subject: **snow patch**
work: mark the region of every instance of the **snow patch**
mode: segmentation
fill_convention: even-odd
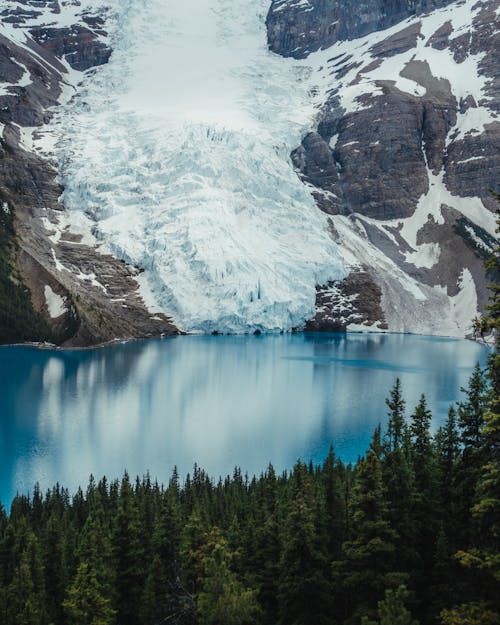
[[[44,291],[45,299],[47,307],[49,314],[52,319],[56,319],[65,313],[67,309],[64,298],[53,291],[49,285],[45,285]]]
[[[418,249],[413,252],[409,252],[405,253],[406,261],[413,264],[417,267],[433,268],[439,261],[441,250],[439,243],[425,243],[419,245]]]

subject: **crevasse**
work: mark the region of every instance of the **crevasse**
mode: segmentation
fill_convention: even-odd
[[[139,280],[147,305],[170,315],[182,330],[198,332],[231,332],[289,330],[314,314],[316,285],[343,276],[343,265],[327,229],[327,220],[293,170],[289,155],[313,120],[317,98],[308,64],[278,57],[267,50],[265,24],[269,0],[115,0],[110,34],[114,51],[109,63],[87,75],[75,98],[59,114],[58,125],[61,135],[57,148],[66,207],[71,211],[84,211],[95,223],[95,234],[113,254],[144,270]]]

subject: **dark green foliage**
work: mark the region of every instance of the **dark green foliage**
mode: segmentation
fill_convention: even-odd
[[[218,625],[222,623],[226,625],[251,625],[258,622],[257,619],[260,611],[256,596],[258,591],[244,587],[235,574],[231,569],[231,563],[235,555],[229,551],[227,541],[222,537],[218,528],[214,528],[208,536],[203,549],[202,566],[202,578],[197,607],[198,621],[200,625]]]
[[[474,252],[477,256],[483,259],[487,259],[489,255],[489,249],[492,249],[496,243],[495,238],[492,236],[485,230],[467,218],[462,216],[456,222],[454,226],[455,232],[461,236],[466,243]]]
[[[3,199],[0,192],[0,344],[12,342],[52,340],[52,335],[49,327],[43,316],[34,312],[29,291],[23,284],[20,276],[15,272],[12,259],[15,247],[15,236],[12,209]]]
[[[389,450],[398,449],[402,443],[404,428],[404,420],[405,402],[402,395],[401,383],[398,377],[390,393],[390,397],[385,400],[390,412],[388,413],[389,419],[387,433],[386,437]]]
[[[137,611],[143,592],[143,586],[145,578],[145,571],[144,544],[141,538],[141,529],[138,505],[138,496],[134,494],[127,475],[122,479],[118,508],[112,534],[112,551],[116,574],[114,583],[117,596],[118,618],[120,625],[139,625]]]
[[[374,616],[377,603],[383,596],[385,589],[396,586],[404,579],[404,575],[397,571],[395,548],[397,533],[391,528],[388,517],[387,493],[383,482],[381,461],[371,449],[365,458],[357,464],[350,505],[351,519],[351,526],[348,540],[343,543],[341,560],[332,562],[332,571],[335,582],[343,588],[347,600],[346,607],[347,623],[358,623],[363,616]]]
[[[414,515],[414,544],[420,560],[414,572],[420,586],[426,586],[426,580],[432,570],[436,539],[439,526],[440,514],[438,506],[438,485],[437,460],[433,448],[430,430],[432,416],[427,407],[426,399],[423,394],[411,417],[410,432],[412,439],[412,455],[413,471],[415,482],[416,503]],[[426,602],[428,597],[423,597]]]
[[[371,621],[365,617],[362,620],[362,625],[418,625],[418,622],[413,619],[411,614],[406,605],[409,595],[407,588],[403,584],[395,589],[387,589],[385,595],[385,599],[379,602],[377,611],[378,617],[378,621]]]
[[[412,460],[413,450],[410,429],[405,422],[404,412],[405,408],[400,382],[398,378],[386,402],[390,410],[389,415],[388,432],[381,450],[383,477],[387,490],[388,516],[391,526],[397,533],[396,546],[398,554],[398,563],[402,571],[412,571],[419,559],[414,545],[415,533],[415,521],[414,517],[416,498],[414,466]]]
[[[63,603],[64,610],[68,620],[73,625],[114,625],[115,621],[116,611],[112,608],[110,599],[103,596],[96,571],[90,563],[82,562],[79,566],[73,582],[68,589],[67,596]]]
[[[453,611],[445,612],[443,621],[448,625],[461,625],[467,621],[473,625],[480,622],[484,624],[500,624],[500,595],[499,591],[500,577],[500,245],[497,245],[487,263],[487,268],[496,281],[490,287],[491,293],[486,315],[475,324],[483,332],[490,332],[495,342],[494,349],[489,358],[486,379],[490,385],[487,389],[484,378],[476,381],[470,392],[480,396],[481,406],[477,411],[481,419],[481,429],[478,436],[474,436],[476,430],[472,429],[471,443],[474,447],[471,475],[479,476],[475,486],[472,513],[476,531],[473,542],[469,547],[458,551],[457,558],[465,568],[471,570],[478,581],[478,591],[471,601],[463,604]],[[500,209],[497,208],[497,233],[500,233]],[[474,405],[468,393],[469,403],[473,405],[469,413],[474,415]],[[478,475],[477,466],[478,458],[482,463]],[[499,193],[494,194],[500,203]]]
[[[330,616],[332,607],[328,565],[325,555],[325,545],[320,543],[314,517],[314,495],[312,491],[311,475],[305,473],[305,466],[298,462],[295,468],[292,485],[294,490],[285,521],[283,540],[284,545],[280,565],[279,590],[279,622],[283,625],[327,625],[330,621]]]

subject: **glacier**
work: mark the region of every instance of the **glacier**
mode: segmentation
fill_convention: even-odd
[[[76,220],[90,219],[94,236],[102,249],[139,268],[140,291],[151,312],[165,312],[182,331],[231,333],[290,330],[314,315],[316,285],[344,277],[346,272],[339,252],[329,233],[328,217],[318,209],[309,189],[298,179],[289,157],[311,125],[324,94],[314,86],[315,73],[307,62],[281,58],[267,50],[265,20],[270,0],[110,0],[90,3],[108,10],[107,26],[113,53],[109,62],[86,73],[73,98],[56,113],[53,123],[57,135],[56,148],[65,207]]]

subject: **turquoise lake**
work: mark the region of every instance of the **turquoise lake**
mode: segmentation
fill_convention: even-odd
[[[29,493],[37,480],[44,489],[58,482],[74,491],[80,485],[85,485],[89,475],[119,478],[126,468],[132,476],[148,471],[160,481],[167,481],[175,464],[183,476],[197,463],[214,477],[231,473],[236,464],[251,474],[261,472],[271,461],[278,470],[292,467],[296,459],[322,461],[332,443],[338,455],[348,462],[365,452],[376,424],[387,422],[385,399],[396,378],[400,376],[409,414],[424,391],[434,415],[433,428],[443,422],[450,404],[458,400],[476,361],[485,364],[488,349],[471,341],[411,335],[381,334],[291,334],[259,336],[193,336],[115,344],[94,350],[45,350],[22,346],[0,348],[0,500],[6,505],[16,492]]]

